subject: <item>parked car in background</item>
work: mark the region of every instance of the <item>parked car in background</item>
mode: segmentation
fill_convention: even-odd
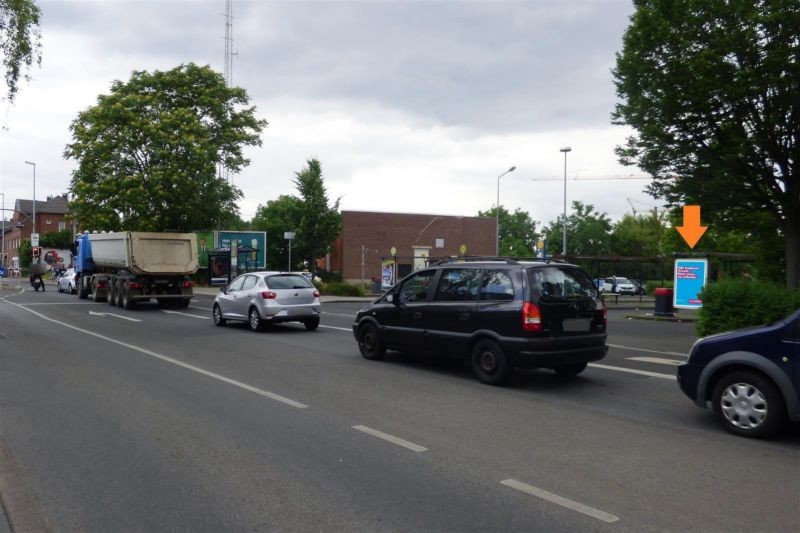
[[[747,437],[767,437],[774,434],[787,419],[800,421],[800,309],[787,318],[765,327],[753,327],[702,338],[695,343],[686,363],[679,365],[677,373],[678,382],[682,391],[699,406],[704,408],[709,401],[716,416],[725,429],[735,434]]]
[[[636,294],[636,287],[628,278],[611,276],[603,279],[602,282],[601,292],[632,295]]]
[[[387,349],[403,351],[468,357],[474,374],[483,384],[500,385],[507,381],[514,367],[548,368],[563,376],[574,376],[583,371],[589,362],[601,359],[606,355],[606,307],[589,277],[579,266],[547,261],[526,261],[470,258],[443,261],[405,277],[383,296],[358,312],[352,328],[363,358],[374,360],[382,359]]]
[[[220,290],[214,301],[211,313],[216,326],[224,326],[228,320],[246,321],[253,331],[262,331],[267,325],[282,322],[302,322],[308,330],[315,330],[319,327],[321,308],[319,299],[320,293],[304,275],[296,273],[268,272],[253,272],[238,276],[228,285]]]
[[[76,273],[74,268],[69,268],[59,277],[57,279],[56,283],[58,292],[68,292],[72,294],[77,292],[76,279]]]

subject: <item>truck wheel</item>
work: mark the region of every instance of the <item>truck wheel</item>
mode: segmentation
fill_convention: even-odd
[[[125,309],[130,310],[135,307],[135,301],[130,298],[129,288],[127,284],[124,284],[122,289],[120,298],[121,302],[121,306]]]
[[[97,286],[97,281],[96,281],[92,283],[91,299],[95,302],[100,302],[102,298],[100,294],[100,290]]]
[[[114,299],[114,304],[118,307],[122,307],[122,293],[123,285],[121,281],[119,281],[115,284]]]
[[[87,299],[88,295],[88,289],[84,286],[86,285],[85,280],[85,278],[81,277],[79,281],[78,291],[77,289],[79,299]]]
[[[114,305],[114,281],[110,278],[107,283],[106,298],[107,303],[110,305]]]

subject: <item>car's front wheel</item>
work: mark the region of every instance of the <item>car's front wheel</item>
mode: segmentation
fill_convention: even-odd
[[[358,331],[358,341],[360,352],[365,359],[372,360],[381,360],[385,355],[386,349],[381,339],[378,329],[374,324],[366,323],[361,326]]]
[[[497,342],[491,339],[482,339],[475,344],[472,350],[471,359],[471,364],[473,372],[480,382],[485,384],[494,385],[501,385],[507,382],[511,374],[512,368],[501,345]]]
[[[225,326],[227,321],[222,315],[221,309],[219,304],[214,304],[212,312],[213,320],[215,325],[220,326]]]
[[[782,426],[786,416],[784,400],[779,390],[771,380],[759,372],[746,370],[739,370],[725,375],[717,382],[712,394],[712,402],[713,410],[725,429],[737,435],[755,438],[764,438],[772,435]]]

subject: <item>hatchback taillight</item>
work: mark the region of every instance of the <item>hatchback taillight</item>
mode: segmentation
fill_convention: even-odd
[[[262,290],[261,295],[263,299],[276,299],[277,296],[275,292],[269,291],[263,291]]]
[[[539,308],[534,304],[530,302],[525,302],[522,309],[522,326],[525,331],[536,332],[542,332],[541,314]]]
[[[313,292],[313,296],[316,298],[320,297],[320,292],[317,290],[316,290]]]

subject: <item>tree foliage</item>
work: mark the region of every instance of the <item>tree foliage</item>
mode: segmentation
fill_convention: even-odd
[[[13,102],[17,93],[19,80],[23,72],[30,68],[34,63],[41,65],[41,35],[39,29],[40,18],[41,14],[40,9],[34,0],[0,0],[0,47],[2,51],[8,102]]]
[[[500,206],[499,211],[499,252],[501,256],[522,257],[533,257],[537,238],[536,227],[537,222],[533,220],[528,212],[523,211],[518,208],[512,213]],[[498,217],[497,208],[493,207],[485,212],[479,211],[477,217]]]
[[[606,213],[596,212],[592,204],[584,204],[579,201],[572,201],[572,213],[567,218],[567,255],[573,256],[600,255],[610,254],[611,249],[611,240],[610,236],[611,222]],[[550,222],[544,233],[547,238],[547,248],[549,256],[562,254],[563,228],[562,220],[558,219]]]
[[[251,223],[251,227],[255,230],[267,232],[267,269],[272,270],[286,270],[288,265],[288,243],[284,238],[284,232],[290,231],[298,226],[301,218],[302,200],[290,195],[281,195],[275,200],[268,201],[266,205],[260,205]]]
[[[613,224],[610,237],[610,249],[612,254],[623,256],[654,257],[663,254],[662,243],[668,229],[664,220],[664,216],[656,213],[650,213],[639,217],[627,213],[619,220]]]
[[[666,199],[670,204],[697,203],[703,206],[703,223],[724,230],[753,231],[752,214],[762,212],[771,213],[773,223],[755,229],[768,232],[760,237],[772,241],[777,234],[783,239],[787,286],[797,287],[800,275],[800,182],[797,165],[800,148],[800,5],[796,0],[634,0],[636,10],[624,37],[623,50],[618,54],[614,74],[618,97],[622,99],[612,116],[615,123],[629,125],[636,131],[617,152],[623,164],[636,165],[654,176],[649,193]]]
[[[272,268],[284,268],[288,263],[288,242],[283,238],[286,231],[294,231],[296,235],[292,245],[292,269],[305,262],[311,270],[315,270],[315,260],[323,255],[338,236],[341,228],[341,217],[339,213],[339,198],[330,207],[323,179],[321,165],[318,160],[312,159],[307,162],[307,167],[296,173],[293,182],[300,197],[284,195],[259,207],[252,223],[252,228],[267,232],[268,246],[268,262]]]
[[[40,241],[41,246],[47,248],[70,249],[72,242],[72,234],[70,229],[63,229],[65,230],[45,233],[41,236]]]
[[[244,89],[226,86],[223,77],[210,68],[188,63],[164,72],[135,71],[128,82],[113,81],[110,94],[99,96],[97,104],[80,113],[71,125],[74,142],[66,147],[65,156],[79,163],[72,176],[70,209],[83,227],[110,230],[162,231],[167,230],[189,231],[238,221],[238,201],[242,191],[217,176],[217,166],[222,165],[234,175],[250,163],[243,155],[243,146],[261,146],[259,134],[268,123],[257,118]]]

